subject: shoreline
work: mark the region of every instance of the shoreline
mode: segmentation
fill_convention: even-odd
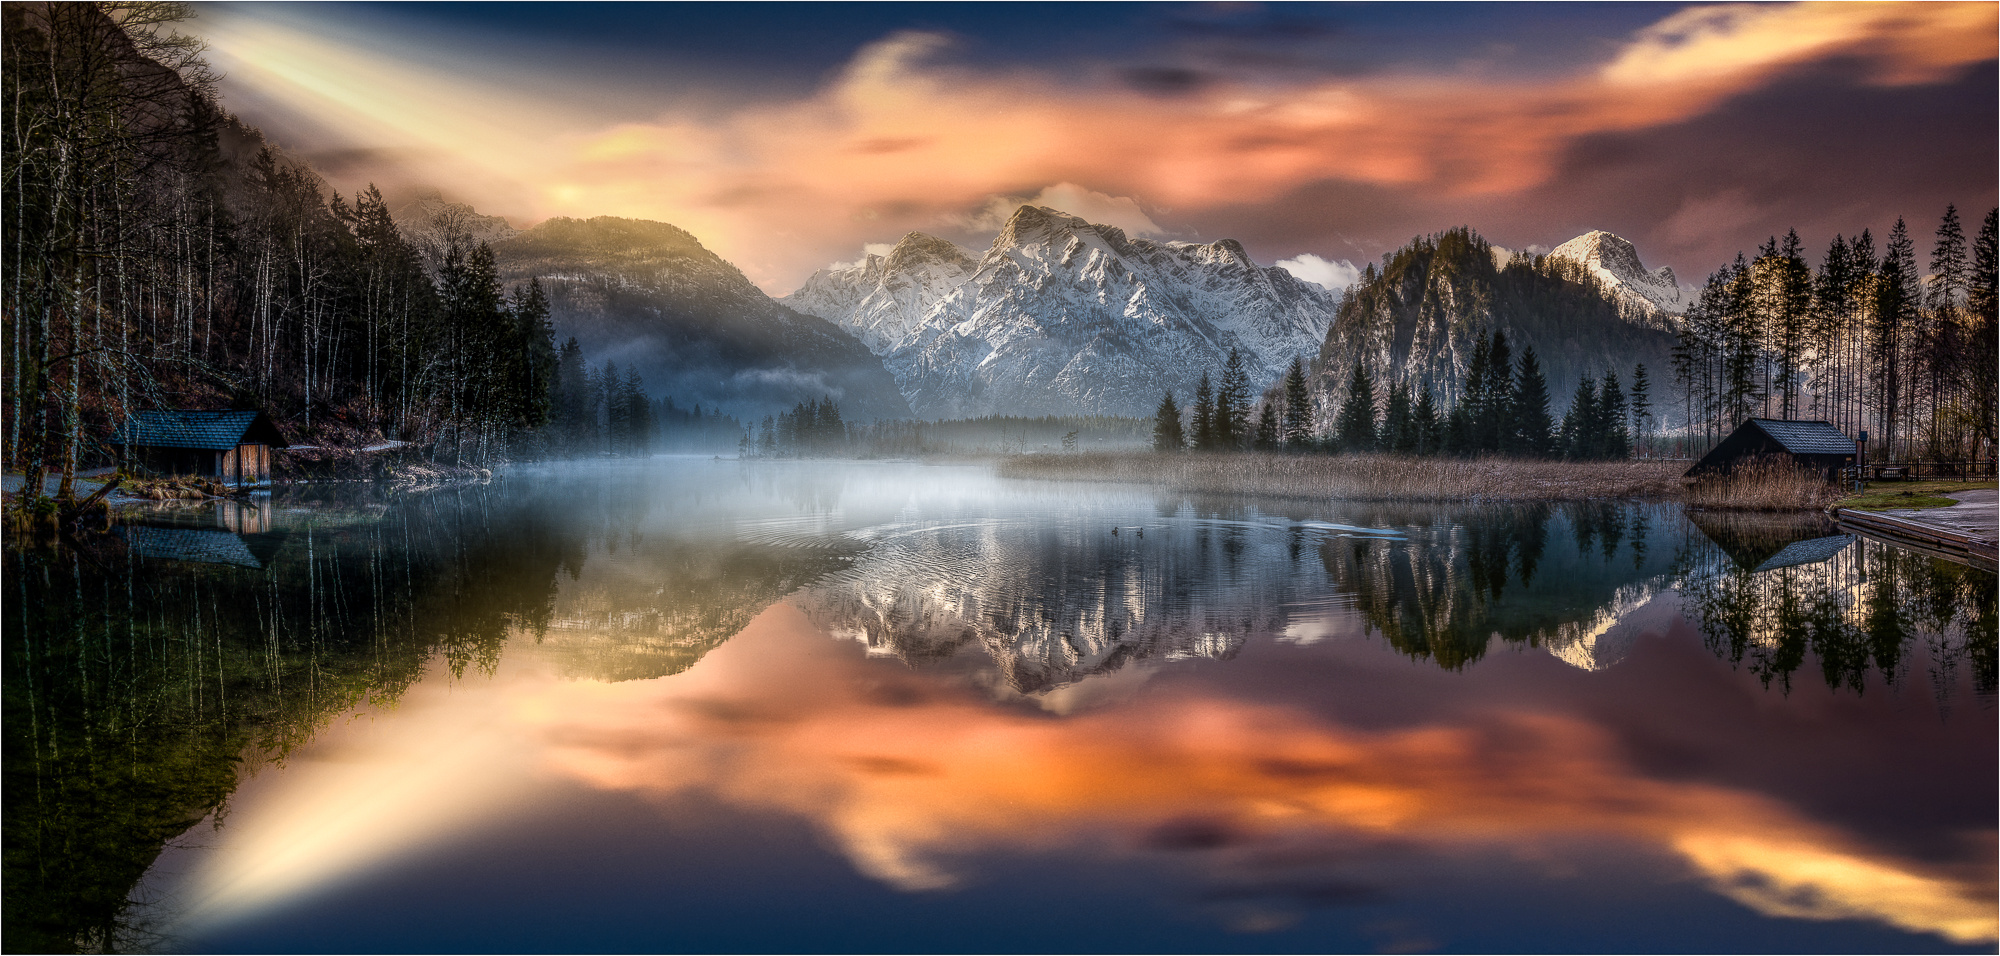
[[[1729,494],[1705,494],[1690,502],[1689,485],[1682,477],[1687,463],[1652,460],[1577,462],[1499,458],[1419,458],[1385,455],[1330,456],[1248,452],[1217,454],[1168,454],[1142,451],[1015,456],[997,461],[996,472],[1005,478],[1150,484],[1178,492],[1360,501],[1486,502],[1563,501],[1613,498],[1676,502],[1718,510],[1823,511],[1832,499],[1813,482],[1800,482],[1798,493],[1773,500],[1765,496],[1741,508],[1715,508],[1715,500],[1732,500]]]

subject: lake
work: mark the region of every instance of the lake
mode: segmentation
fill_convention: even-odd
[[[1730,517],[1622,501],[1460,507],[1191,498],[1133,486],[1002,481],[982,466],[667,459],[512,468],[492,483],[402,495],[368,485],[297,486],[251,503],[150,509],[80,546],[6,554],[5,938],[8,951],[108,948],[178,951],[1980,951],[1996,944],[1995,576],[1797,519]]]

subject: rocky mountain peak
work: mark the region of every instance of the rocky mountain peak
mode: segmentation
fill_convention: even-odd
[[[1582,266],[1622,299],[1644,311],[1678,315],[1685,311],[1687,304],[1686,296],[1671,269],[1664,267],[1650,271],[1646,270],[1634,245],[1624,238],[1604,230],[1594,230],[1564,243],[1549,253],[1550,258],[1570,261]]]
[[[977,263],[963,249],[948,240],[917,232],[910,232],[901,238],[886,257],[882,257],[881,270],[885,273],[897,273],[932,264],[942,264],[970,271]]]

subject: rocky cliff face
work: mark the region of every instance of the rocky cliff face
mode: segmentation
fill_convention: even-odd
[[[959,417],[992,414],[1150,414],[1167,388],[1185,402],[1203,371],[1218,375],[1230,349],[1241,349],[1256,387],[1274,381],[1293,358],[1312,353],[1331,324],[1336,295],[1277,268],[1259,267],[1233,239],[1204,244],[1130,239],[1120,230],[1040,207],[1023,206],[969,271],[940,240],[912,234],[877,265],[872,258],[839,274],[823,271],[787,301],[853,330],[879,352],[914,410],[922,417]]]
[[[822,319],[800,314],[768,298],[737,270],[686,232],[668,224],[602,216],[589,220],[555,218],[492,245],[505,283],[511,286],[538,277],[549,298],[558,339],[575,336],[593,364],[612,359],[622,368],[636,367],[654,395],[670,394],[683,404],[699,402],[755,418],[808,399],[832,396],[850,421],[909,416],[909,409],[881,361],[852,336]]]
[[[1444,403],[1455,403],[1478,337],[1497,329],[1506,331],[1515,357],[1532,345],[1547,377],[1553,413],[1561,415],[1581,378],[1615,372],[1628,386],[1634,365],[1644,363],[1655,386],[1654,401],[1662,400],[1661,384],[1669,380],[1674,337],[1661,313],[1621,302],[1616,293],[1567,260],[1518,256],[1498,265],[1489,245],[1471,230],[1461,229],[1417,240],[1389,256],[1384,267],[1370,269],[1349,299],[1344,301],[1315,361],[1316,381],[1331,404],[1342,397],[1354,363],[1364,364],[1375,378],[1378,397],[1393,381],[1431,387]]]

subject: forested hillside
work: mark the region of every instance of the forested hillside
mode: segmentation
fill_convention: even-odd
[[[552,324],[560,338],[574,336],[586,353],[639,373],[652,389],[711,405],[719,403],[745,415],[775,412],[801,401],[834,394],[858,418],[906,417],[910,411],[882,362],[850,334],[821,318],[802,315],[770,299],[731,264],[703,246],[692,234],[666,223],[605,216],[585,220],[554,218],[493,245],[503,280],[513,286],[538,278],[549,296]]]
[[[1622,374],[1638,363],[1657,370],[1669,367],[1676,337],[1658,328],[1657,320],[1630,314],[1580,264],[1519,254],[1498,262],[1491,246],[1473,231],[1463,227],[1432,236],[1420,237],[1364,269],[1360,281],[1348,291],[1314,363],[1315,389],[1340,402],[1357,363],[1385,393],[1402,384],[1415,393],[1430,387],[1443,405],[1460,403],[1477,348],[1491,332],[1503,332],[1517,352],[1531,348],[1539,355],[1550,395],[1567,395],[1611,370]]]
[[[9,467],[62,473],[111,461],[110,427],[130,411],[152,407],[243,407],[267,410],[298,439],[399,437],[444,458],[478,460],[503,455],[509,443],[544,421],[555,360],[545,301],[531,290],[503,291],[490,249],[472,242],[450,242],[430,269],[397,230],[378,192],[343,198],[222,110],[196,43],[171,31],[186,9],[172,4],[8,4],[4,16],[6,122],[4,168],[9,240],[5,247],[6,457]]]

